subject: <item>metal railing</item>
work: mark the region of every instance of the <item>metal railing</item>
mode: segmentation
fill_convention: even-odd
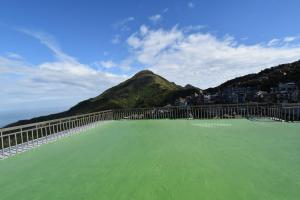
[[[154,108],[147,108],[125,109],[103,111],[53,120],[30,124],[0,129],[0,159],[2,159],[41,145],[58,139],[99,125],[101,122],[109,120],[123,120],[160,119],[223,119],[246,118],[250,117],[255,118],[270,118],[274,120],[290,122],[300,122],[300,104],[272,104],[232,104],[230,105],[214,105],[192,106],[173,106]]]
[[[81,115],[63,118],[36,123],[12,127],[0,129],[0,159],[2,159],[39,146],[46,143],[57,140],[57,139],[68,136],[72,134],[80,132],[96,126],[103,121],[112,120],[113,112],[110,110],[104,111]]]
[[[134,120],[143,119],[218,119],[241,118],[255,117],[258,118],[269,118],[276,119],[282,121],[289,121],[291,122],[300,121],[300,104],[283,105],[279,104],[278,105],[258,104],[233,104],[229,105],[216,105],[194,106],[190,106],[178,107],[174,106],[157,108],[149,108],[127,109],[113,110],[113,120],[128,119],[136,119]]]

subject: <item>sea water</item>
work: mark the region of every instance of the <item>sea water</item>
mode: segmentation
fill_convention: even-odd
[[[0,111],[0,128],[11,123],[18,122],[16,121],[30,119],[36,117],[47,115],[63,111],[64,110],[58,109],[42,109],[40,110],[31,110],[15,111],[17,110],[9,111]]]

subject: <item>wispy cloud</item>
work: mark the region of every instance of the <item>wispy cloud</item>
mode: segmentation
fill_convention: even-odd
[[[166,8],[162,10],[162,13],[167,13],[169,10],[169,8]]]
[[[189,25],[191,26],[187,26],[183,28],[184,33],[185,32],[198,31],[199,31],[208,27],[204,25],[193,25],[195,26]]]
[[[297,38],[298,37],[291,36],[287,36],[289,37],[285,37],[283,40],[283,42],[286,42],[287,43],[295,41]]]
[[[122,31],[129,31],[130,29],[129,23],[135,20],[135,18],[131,16],[132,17],[128,17],[121,20],[113,24],[113,27],[116,29],[118,29]]]
[[[271,40],[266,44],[269,46],[275,46],[281,43],[279,42],[282,40],[275,38]]]
[[[101,67],[108,69],[110,69],[114,67],[118,66],[116,63],[111,60],[105,60],[107,61],[103,61],[95,62],[96,66]]]
[[[114,44],[119,44],[121,42],[120,35],[116,34],[118,35],[114,35],[111,41],[113,45]]]
[[[6,52],[6,57],[13,59],[19,60],[23,60],[24,58],[20,55],[16,53],[12,52],[8,52],[7,54]]]
[[[267,44],[269,46],[280,46],[287,45],[291,44],[291,43],[296,41],[299,38],[295,36],[286,36],[288,37],[280,38],[274,38],[270,40]]]
[[[188,2],[188,5],[187,3],[188,8],[194,8],[195,6],[196,5],[192,2]]]
[[[44,32],[25,29],[17,29],[21,32],[36,39],[51,51],[55,59],[54,61],[45,61],[39,64],[28,63],[25,58],[15,52],[11,52],[0,56],[0,80],[1,88],[0,97],[1,101],[0,106],[8,102],[26,102],[47,101],[71,99],[78,101],[98,94],[102,91],[126,79],[128,76],[108,73],[116,68],[123,72],[131,73],[137,68],[148,68],[172,81],[182,85],[189,83],[202,88],[214,86],[234,77],[260,71],[264,68],[300,59],[300,49],[297,36],[289,36],[281,38],[275,38],[269,41],[263,41],[257,44],[247,45],[237,40],[233,36],[227,35],[220,37],[206,31],[202,33],[204,25],[183,27],[175,26],[171,29],[151,28],[145,25],[141,25],[138,31],[130,35],[126,40],[129,48],[128,57],[121,61],[108,59],[96,62],[91,65],[82,63],[76,58],[63,51],[59,44],[53,36]],[[126,19],[127,23],[135,19]]]
[[[159,14],[155,14],[157,15],[150,16],[149,19],[151,22],[155,24],[156,23],[157,23],[162,20],[162,16]]]
[[[77,61],[72,57],[64,53],[60,48],[57,42],[53,36],[45,32],[39,31],[34,31],[26,29],[17,29],[17,30],[30,36],[38,40],[44,45],[48,48],[53,52],[57,59],[62,60],[67,60],[73,62]]]
[[[264,44],[264,42],[251,45],[247,45],[239,42],[233,37],[229,35],[219,38],[212,34],[199,31],[193,32],[186,32],[184,28],[180,28],[176,26],[171,29],[148,29],[145,32],[141,27],[139,32],[133,34],[126,40],[131,49],[132,54],[131,58],[141,65],[151,69],[156,72],[177,83],[183,85],[190,83],[202,88],[215,86],[229,79],[250,73],[258,72],[262,69],[284,63],[295,61],[300,59],[300,48],[293,44],[283,43],[280,45],[273,46],[278,40],[274,40]],[[293,39],[279,39],[282,43],[284,40],[287,42]]]
[[[58,44],[51,35],[43,32],[22,29],[20,31],[39,40],[44,45],[51,50],[56,60],[52,61],[46,61],[37,65],[28,63],[24,58],[20,59],[20,57],[13,54],[2,56],[0,56],[0,84],[4,86],[7,89],[1,91],[0,98],[2,99],[2,103],[8,102],[12,99],[19,99],[19,101],[38,101],[44,99],[77,99],[77,101],[86,98],[97,95],[102,91],[118,83],[126,78],[126,76],[118,75],[104,72],[99,69],[96,70],[89,65],[81,63],[75,58],[63,52]],[[113,63],[102,63],[105,67],[109,67]]]

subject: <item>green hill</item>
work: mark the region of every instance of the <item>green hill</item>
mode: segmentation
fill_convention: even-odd
[[[148,107],[159,106],[163,106],[167,104],[167,101],[173,93],[184,90],[184,88],[175,84],[152,72],[148,70],[143,70],[134,75],[133,77],[107,90],[100,95],[94,98],[89,99],[82,102],[73,107],[69,110],[72,114],[87,113],[93,111],[97,111],[110,109],[127,108]]]
[[[181,97],[185,97],[201,90],[190,85],[183,87],[176,84],[167,80],[160,76],[148,70],[143,70],[134,75],[133,77],[103,92],[103,93],[96,97],[88,99],[79,103],[67,111],[60,113],[39,117],[28,120],[24,120],[8,125],[9,126],[13,126],[25,124],[32,123],[64,117],[75,115],[82,114],[111,109],[132,108],[155,107],[164,106],[171,103],[172,104],[177,98]]]
[[[224,88],[235,87],[255,87],[260,90],[266,91],[270,91],[270,88],[278,86],[279,83],[294,82],[300,87],[300,61],[299,61],[291,63],[285,64],[283,64],[278,66],[265,69],[258,73],[250,74],[232,79],[227,81],[224,83],[214,88],[211,88],[204,90],[208,93],[214,93],[224,89]]]
[[[87,113],[111,109],[130,108],[155,107],[164,106],[168,104],[172,104],[180,97],[184,97],[189,96],[197,92],[199,93],[200,89],[190,85],[183,87],[175,84],[148,70],[143,70],[134,75],[133,77],[105,91],[98,96],[81,102],[76,105],[67,111],[60,113],[35,118],[28,120],[24,120],[8,125],[12,126],[43,121],[53,119],[74,115]],[[294,81],[300,88],[300,61],[281,65],[263,70],[260,72],[255,74],[251,74],[233,79],[226,82],[217,87],[205,90],[205,93],[214,93],[229,87],[255,87],[260,90],[269,91],[271,87],[277,86],[281,82]]]

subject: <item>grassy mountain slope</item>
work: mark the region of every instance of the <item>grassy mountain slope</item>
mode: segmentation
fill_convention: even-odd
[[[209,93],[213,93],[223,89],[227,87],[256,87],[261,90],[266,91],[270,91],[270,88],[273,87],[278,86],[279,82],[283,83],[291,81],[296,82],[300,87],[300,61],[298,61],[293,63],[278,65],[280,66],[273,67],[263,70],[260,72],[255,74],[251,74],[232,79],[232,80],[227,81],[219,86],[205,90],[205,91]]]
[[[135,75],[131,78],[107,90],[98,96],[81,102],[76,105],[69,110],[64,112],[35,118],[28,120],[24,120],[8,125],[11,126],[18,125],[42,121],[80,114],[110,109],[126,108],[149,107],[165,106],[170,103],[174,103],[174,101],[180,97],[185,97],[195,93],[201,89],[188,85],[184,87],[179,86],[148,70],[143,70]],[[281,65],[263,70],[256,74],[250,74],[233,79],[226,82],[217,87],[205,90],[206,93],[215,93],[227,87],[249,87],[247,86],[255,87],[261,90],[269,91],[271,87],[277,86],[281,82],[285,82],[292,81],[297,83],[300,88],[300,61]]]
[[[70,109],[69,112],[73,114],[86,113],[93,111],[97,111],[109,109],[128,108],[142,107],[163,106],[167,103],[166,99],[175,92],[185,89],[179,86],[148,70],[143,70],[136,74],[131,78],[107,90],[97,97],[86,100],[78,104]]]
[[[143,70],[134,75],[133,77],[105,91],[100,95],[96,97],[80,102],[69,110],[64,112],[35,118],[28,120],[24,120],[8,125],[12,126],[48,120],[74,115],[87,113],[111,109],[130,108],[155,107],[168,105],[166,104],[172,103],[179,97],[184,97],[190,95],[199,90],[199,89],[192,86],[184,87],[177,85],[152,72],[148,70]]]

